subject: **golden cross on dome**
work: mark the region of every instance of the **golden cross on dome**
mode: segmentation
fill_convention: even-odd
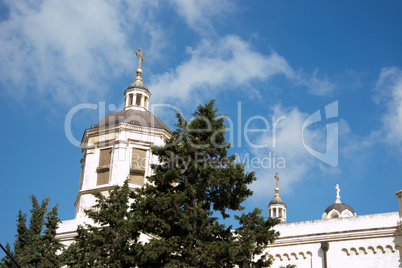
[[[144,61],[145,59],[142,54],[142,50],[140,47],[138,51],[136,51],[136,56],[140,57],[139,58],[138,69],[141,69],[141,61]]]
[[[275,175],[276,176],[274,176],[276,180],[276,188],[278,188],[278,184],[279,178],[277,171]]]

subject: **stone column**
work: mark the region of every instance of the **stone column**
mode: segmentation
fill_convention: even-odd
[[[145,97],[142,93],[141,96],[141,105],[139,106],[144,107],[145,107],[144,103],[145,101]]]
[[[399,219],[397,223],[397,228],[400,230],[402,230],[402,190],[399,190],[399,191],[394,194],[397,196],[397,197],[399,201]]]

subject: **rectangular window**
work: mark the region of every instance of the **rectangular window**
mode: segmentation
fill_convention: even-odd
[[[144,172],[139,172],[131,170],[130,169],[129,183],[139,185],[143,185],[144,183]]]
[[[107,184],[109,181],[109,177],[110,165],[112,149],[108,148],[109,149],[104,149],[100,150],[99,163],[99,165],[97,169],[98,176],[97,177],[97,185]]]
[[[144,181],[146,164],[146,150],[136,149],[138,148],[133,148],[132,153],[131,165],[129,179],[129,183],[140,185],[143,185]]]
[[[140,106],[141,104],[141,99],[142,95],[141,94],[137,94],[136,97],[136,105]]]
[[[128,105],[133,105],[133,94],[129,94],[129,98]]]

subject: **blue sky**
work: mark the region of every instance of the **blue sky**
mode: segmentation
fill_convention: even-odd
[[[1,220],[0,243],[14,242],[15,224],[19,208],[28,213],[30,206],[29,195],[34,194],[39,198],[50,197],[52,205],[59,203],[59,215],[62,220],[72,219],[79,181],[81,150],[73,143],[80,140],[85,129],[99,122],[99,109],[79,109],[70,117],[72,109],[90,104],[105,107],[106,113],[123,108],[123,91],[134,79],[138,60],[134,53],[141,46],[145,60],[142,65],[144,82],[152,93],[151,101],[156,115],[174,129],[175,120],[172,107],[179,108],[188,119],[199,103],[203,104],[214,98],[220,112],[228,116],[229,136],[233,145],[230,153],[237,153],[249,171],[255,171],[259,179],[251,186],[255,195],[245,203],[246,210],[258,206],[268,213],[266,207],[274,194],[274,173],[279,172],[281,197],[288,206],[288,220],[292,222],[319,219],[326,207],[336,200],[335,184],[341,185],[341,200],[354,208],[358,215],[398,211],[398,204],[394,193],[401,189],[402,131],[402,23],[401,1],[247,1],[208,0],[132,1],[32,1],[5,0],[0,3],[0,93],[3,149],[1,155]],[[317,111],[322,120],[309,125],[305,121]],[[245,134],[244,129],[267,129]],[[65,122],[71,122],[71,128],[65,128]]]

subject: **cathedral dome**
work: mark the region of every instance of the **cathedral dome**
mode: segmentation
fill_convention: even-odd
[[[339,193],[340,191],[339,185],[336,185],[335,189],[336,189],[337,193],[336,202],[326,208],[322,216],[322,219],[329,219],[340,218],[357,216],[357,215],[353,208],[348,205],[341,202]]]
[[[140,126],[156,128],[165,130],[171,133],[172,132],[169,127],[158,118],[150,112],[146,110],[127,109],[122,111],[117,112],[107,115],[99,121],[99,123],[94,127],[101,127],[113,124],[123,123],[127,123]]]
[[[147,86],[143,83],[141,65],[141,61],[145,60],[142,54],[142,49],[140,49],[135,53],[139,58],[138,68],[136,71],[137,75],[134,81],[130,84],[129,84],[124,93],[125,98],[124,111],[115,112],[108,115],[101,119],[98,124],[93,127],[102,127],[122,123],[126,123],[138,126],[148,127],[166,130],[170,133],[172,133],[169,127],[158,118],[150,112],[148,111],[149,101],[151,94]]]

